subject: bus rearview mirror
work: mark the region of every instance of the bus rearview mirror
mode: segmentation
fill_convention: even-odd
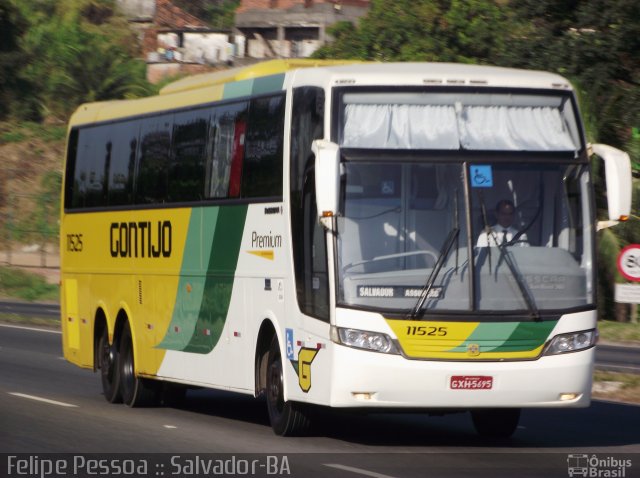
[[[598,229],[616,224],[620,221],[624,221],[628,219],[631,210],[632,194],[631,168],[629,155],[625,152],[610,146],[602,144],[591,144],[591,151],[603,159],[605,168],[607,201],[609,220],[606,225],[602,224],[598,224]]]
[[[339,191],[340,178],[339,167],[340,158],[338,145],[329,141],[323,140],[315,140],[312,145],[312,150],[315,155],[315,178],[316,198],[318,215],[321,223],[330,230],[332,227],[333,221],[333,217],[337,216],[338,211]]]

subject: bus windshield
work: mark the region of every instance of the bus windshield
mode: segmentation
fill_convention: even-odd
[[[488,163],[478,166],[458,162],[444,163],[367,160],[345,162],[343,207],[338,222],[339,302],[348,306],[403,311],[412,310],[439,258],[442,262],[424,305],[424,311],[560,311],[593,304],[591,221],[588,169],[586,165],[546,162],[524,164],[513,162]],[[478,187],[478,170],[490,178],[492,187]],[[452,245],[446,242],[452,231],[457,231]]]
[[[344,89],[340,95],[338,139],[343,151],[342,211],[338,223],[338,302],[346,306],[406,312],[418,305],[422,312],[468,311],[487,312],[524,312],[536,316],[542,311],[564,311],[594,305],[593,274],[592,213],[588,168],[582,154],[584,150],[571,95],[510,92],[461,92],[397,91],[387,92]],[[453,230],[454,244],[446,244]]]

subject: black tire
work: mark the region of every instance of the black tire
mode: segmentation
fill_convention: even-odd
[[[104,395],[107,401],[111,403],[118,403],[122,402],[122,398],[120,390],[120,380],[117,345],[109,343],[108,330],[105,324],[100,336],[97,347],[97,367],[100,371],[102,387]]]
[[[278,341],[275,335],[272,340],[267,360],[266,393],[267,405],[271,426],[276,434],[282,436],[298,436],[306,434],[310,427],[310,420],[305,412],[302,404],[289,401],[284,401],[284,391],[283,368],[281,356]]]
[[[491,438],[508,438],[512,436],[516,430],[518,425],[521,412],[520,408],[507,408],[505,409],[479,409],[471,411],[472,420],[477,433],[481,436]]]
[[[135,372],[135,362],[130,327],[127,321],[123,328],[120,340],[119,358],[120,386],[123,403],[130,407],[142,407],[156,404],[158,400],[159,384],[155,382],[137,376]]]

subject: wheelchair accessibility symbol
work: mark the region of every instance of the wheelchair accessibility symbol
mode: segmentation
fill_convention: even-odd
[[[493,187],[493,183],[492,166],[490,165],[470,165],[471,186],[475,188],[488,188]]]

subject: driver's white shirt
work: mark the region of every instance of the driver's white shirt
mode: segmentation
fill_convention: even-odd
[[[510,242],[519,230],[511,226],[506,228],[498,224],[493,226],[492,225],[490,232],[483,231],[478,238],[476,246],[479,247],[495,247],[503,243]],[[520,246],[528,246],[526,233],[524,233],[518,238],[518,242],[513,245]]]

